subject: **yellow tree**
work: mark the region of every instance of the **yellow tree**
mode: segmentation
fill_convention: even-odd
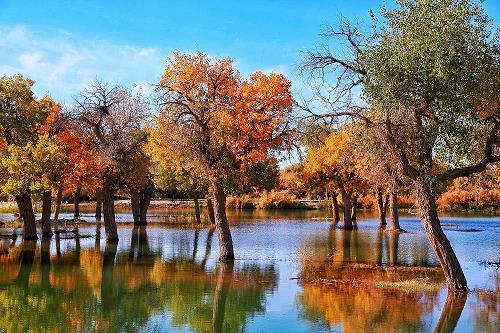
[[[293,101],[290,91],[291,83],[284,76],[272,73],[268,75],[258,72],[252,74],[248,80],[243,80],[233,68],[231,59],[212,59],[201,53],[193,55],[174,53],[159,84],[159,88],[162,94],[163,109],[157,120],[157,130],[161,133],[162,141],[172,146],[181,160],[189,163],[196,161],[208,176],[211,194],[214,200],[214,209],[220,247],[220,260],[234,260],[232,239],[225,211],[226,194],[225,181],[244,171],[257,162],[268,158],[270,151],[281,147],[287,132]]]
[[[342,200],[344,220],[343,228],[348,229],[355,227],[353,223],[353,208],[356,204],[356,191],[362,188],[363,180],[356,174],[355,161],[353,158],[353,144],[349,135],[346,129],[344,128],[327,136],[323,144],[311,147],[307,151],[307,156],[304,168],[304,173],[310,177],[317,175],[316,177],[322,177],[326,181],[330,181],[335,188],[340,192]],[[338,222],[334,216],[334,223]]]

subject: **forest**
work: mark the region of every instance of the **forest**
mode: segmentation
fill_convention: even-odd
[[[499,36],[481,5],[473,1],[402,1],[394,8],[382,8],[373,16],[369,32],[343,18],[338,25],[324,27],[320,44],[304,53],[297,68],[301,81],[311,89],[309,95],[294,95],[291,80],[281,73],[258,71],[244,76],[231,58],[217,58],[202,52],[188,53],[177,51],[170,55],[151,96],[112,82],[112,78],[97,79],[80,91],[75,91],[73,100],[62,104],[49,95],[37,96],[33,91],[36,82],[23,75],[0,76],[0,189],[3,200],[16,202],[24,240],[49,239],[53,236],[64,201],[74,204],[74,221],[79,222],[81,200],[95,202],[95,217],[103,220],[106,241],[112,244],[119,241],[115,202],[119,198],[129,199],[134,226],[146,225],[150,206],[160,200],[174,197],[193,200],[195,225],[215,225],[221,263],[238,259],[238,243],[233,241],[227,209],[304,209],[319,208],[327,210],[334,228],[349,230],[358,228],[357,214],[361,210],[376,210],[378,226],[388,234],[405,233],[399,222],[399,210],[405,209],[418,214],[430,244],[439,261],[449,290],[467,291],[468,284],[458,259],[441,225],[439,212],[451,210],[478,210],[498,214],[500,207],[499,163],[500,159],[500,79]],[[319,291],[309,288],[303,297],[305,303]],[[35,208],[41,202],[38,216]]]

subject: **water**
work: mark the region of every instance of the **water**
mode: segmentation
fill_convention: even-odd
[[[218,246],[216,233],[208,229],[196,230],[153,222],[145,228],[133,228],[131,224],[119,224],[119,244],[105,244],[104,229],[90,223],[79,227],[79,235],[91,235],[92,238],[64,239],[65,233],[47,242],[28,242],[0,240],[0,332],[48,331],[53,332],[136,332],[278,332],[371,332],[413,331],[424,332],[454,328],[456,332],[499,332],[499,271],[487,263],[499,262],[500,244],[500,217],[447,217],[442,220],[445,231],[457,253],[473,292],[464,297],[448,295],[441,272],[418,219],[410,216],[401,218],[401,225],[408,233],[396,235],[378,232],[375,220],[369,216],[361,216],[358,231],[345,231],[332,229],[329,222],[321,219],[322,212],[232,212],[230,216],[237,260],[232,264],[220,265],[217,260]],[[420,278],[438,287],[428,291],[403,292],[374,287],[376,281],[397,281],[408,276]],[[159,214],[151,220],[163,220],[165,214]],[[130,215],[120,215],[121,222],[129,220]],[[93,237],[98,229],[101,234],[100,238]]]

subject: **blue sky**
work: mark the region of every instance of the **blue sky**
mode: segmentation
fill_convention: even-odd
[[[378,8],[384,1],[172,1],[98,1],[14,1],[0,0],[0,75],[18,73],[28,75],[36,81],[35,91],[39,94],[47,92],[62,102],[71,102],[73,96],[94,78],[101,78],[110,82],[137,87],[147,90],[148,84],[156,82],[162,73],[165,62],[173,50],[184,52],[202,51],[217,57],[233,57],[237,68],[245,75],[257,70],[281,72],[290,77],[295,85],[295,91],[300,90],[300,81],[295,72],[296,65],[300,60],[302,51],[315,45],[322,25],[335,23],[340,14],[350,19],[368,22],[368,10]],[[500,20],[500,1],[486,0],[485,5],[486,11],[494,20],[497,27]]]

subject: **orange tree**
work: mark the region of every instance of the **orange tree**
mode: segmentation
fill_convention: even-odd
[[[157,130],[161,132],[165,143],[173,145],[173,149],[185,164],[195,163],[201,167],[207,175],[210,186],[210,192],[213,197],[215,217],[219,240],[221,260],[234,260],[232,239],[226,215],[226,184],[228,180],[248,169],[257,162],[268,158],[271,150],[280,148],[283,144],[292,110],[293,101],[290,91],[291,83],[284,76],[272,73],[268,75],[258,72],[252,74],[248,80],[242,79],[238,72],[234,70],[231,59],[211,59],[204,54],[200,53],[194,55],[174,53],[166,68],[159,85],[162,96],[162,110],[157,119]]]

